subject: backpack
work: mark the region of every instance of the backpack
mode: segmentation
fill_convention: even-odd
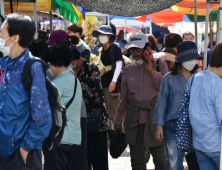
[[[50,105],[52,120],[52,126],[49,135],[43,142],[43,150],[50,150],[54,149],[60,144],[63,134],[66,123],[66,108],[63,106],[60,94],[58,89],[55,84],[53,84],[46,76],[46,86],[48,93],[48,100]],[[21,80],[25,89],[28,93],[29,97],[30,97],[32,81],[31,71],[31,67],[33,63],[37,61],[41,62],[44,68],[45,76],[46,72],[45,65],[42,60],[36,57],[27,60],[24,66],[23,71],[21,75]],[[32,118],[31,113],[30,111],[30,116],[32,120]]]

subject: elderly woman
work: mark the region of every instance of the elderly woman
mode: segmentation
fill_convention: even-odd
[[[191,75],[197,70],[198,66],[197,64],[199,56],[195,42],[188,41],[180,43],[177,47],[177,56],[170,66],[170,72],[164,76],[161,85],[156,106],[154,118],[154,124],[158,126],[155,135],[157,140],[161,142],[165,138],[167,157],[168,157],[167,168],[169,170],[183,170],[183,162],[184,152],[179,151],[176,145],[176,131],[178,116],[180,108],[183,95],[187,88],[187,82]]]
[[[121,50],[119,46],[113,43],[115,36],[112,31],[111,27],[110,27],[106,25],[102,25],[104,26],[100,26],[99,30],[94,30],[92,34],[93,34],[94,37],[99,38],[100,43],[104,46],[103,47],[101,53],[101,62],[102,62],[104,66],[112,66],[112,53],[115,58],[113,59],[115,63],[116,67],[112,69],[110,69],[103,74],[101,78],[103,91],[106,99],[108,110],[111,128],[113,128],[114,117],[118,106],[119,100],[119,96],[115,96],[111,94],[121,82],[119,81],[118,80],[122,67],[123,60]]]
[[[76,79],[68,69],[68,67],[72,60],[72,54],[71,50],[68,45],[62,43],[58,43],[51,46],[47,50],[43,57],[46,62],[50,62],[51,66],[51,71],[56,78],[52,81],[58,88],[60,92],[62,100],[63,105],[66,105],[71,99],[73,97],[75,84],[76,86],[76,90],[74,98],[70,106],[66,109],[67,121],[64,131],[61,143],[55,150],[51,151],[44,151],[45,159],[44,169],[62,170],[66,170],[71,168],[71,163],[67,163],[73,156],[77,145],[81,145],[81,133],[80,120],[80,116],[82,101],[82,90],[79,81],[75,81]]]
[[[146,63],[142,57],[144,52],[150,46],[147,36],[141,32],[137,32],[129,37],[129,44],[128,48],[132,55],[135,61],[123,70],[123,75],[122,88],[119,106],[115,118],[115,129],[121,131],[122,131],[122,123],[125,117],[125,124],[126,142],[130,145],[130,150],[132,170],[146,170],[145,153],[148,147],[153,157],[154,162],[156,170],[166,170],[166,160],[165,147],[164,142],[159,142],[155,139],[155,135],[156,127],[152,122],[156,103],[159,90],[162,78],[168,71],[167,65],[164,60],[160,59],[159,64],[159,68],[160,72],[156,72],[156,60],[153,60],[152,55],[149,54],[152,52],[145,54]]]
[[[87,117],[88,121],[87,122],[87,151],[88,164],[89,170],[93,169],[94,170],[108,170],[108,158],[107,135],[107,128],[109,124],[108,120],[108,112],[104,95],[102,89],[100,72],[97,66],[93,63],[88,61],[81,56],[77,49],[73,49],[75,55],[73,55],[73,61],[72,62],[73,68],[80,82],[82,87],[83,99],[85,103],[86,107]],[[78,169],[77,166],[73,166],[73,170]],[[96,118],[93,114],[97,114]],[[75,157],[72,162],[75,162]],[[98,118],[98,121],[94,120]]]

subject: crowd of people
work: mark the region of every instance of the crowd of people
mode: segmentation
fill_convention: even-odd
[[[4,56],[0,60],[0,162],[0,170],[21,170],[25,169],[40,170],[44,163],[44,170],[109,170],[108,159],[109,139],[107,131],[109,129],[125,133],[125,141],[129,145],[132,170],[146,170],[146,165],[152,155],[156,170],[184,170],[183,161],[185,155],[190,170],[214,170],[219,169],[220,163],[221,136],[222,104],[222,44],[218,45],[211,54],[209,65],[207,69],[203,70],[201,57],[194,42],[194,35],[190,32],[185,32],[182,37],[178,34],[170,33],[165,36],[162,32],[158,31],[153,34],[145,34],[141,32],[137,32],[131,35],[128,40],[115,41],[115,35],[110,26],[104,25],[93,31],[92,35],[99,40],[101,46],[98,56],[92,59],[89,46],[81,39],[83,28],[71,23],[66,31],[60,30],[54,31],[47,41],[33,38],[36,31],[35,22],[28,16],[14,13],[9,15],[1,26],[0,41],[0,50]],[[182,105],[182,101],[188,91],[190,95],[190,103],[188,111],[188,115],[192,129],[193,152],[186,153],[180,150],[177,143],[178,121]],[[53,126],[62,122],[64,126],[57,130],[54,139],[61,135],[61,139],[58,144],[54,141],[52,147],[44,150],[43,144],[52,132],[55,126]],[[56,103],[50,99],[49,83],[59,90]],[[30,67],[30,80],[25,79],[26,72],[24,68],[29,60],[36,60]],[[66,115],[64,119],[60,116],[55,117],[53,107]],[[30,91],[26,90],[24,82],[30,83]],[[44,162],[41,161],[44,154]]]

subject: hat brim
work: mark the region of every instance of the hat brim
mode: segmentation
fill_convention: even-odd
[[[113,33],[101,31],[102,30],[94,30],[92,33],[93,37],[98,38],[100,33],[104,34],[109,35],[115,36]]]
[[[55,42],[48,40],[45,42],[49,45],[48,46],[53,44]]]
[[[129,44],[127,49],[134,48],[139,48],[143,49],[145,46],[145,44],[143,43],[135,43],[133,44]]]
[[[119,46],[120,44],[120,48],[122,48],[126,46],[128,44],[126,43],[120,43]]]
[[[158,36],[158,38],[164,38],[166,36],[162,34],[163,35]]]

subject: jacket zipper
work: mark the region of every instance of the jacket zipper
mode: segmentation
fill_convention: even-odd
[[[14,137],[12,137],[12,148],[14,145]]]

